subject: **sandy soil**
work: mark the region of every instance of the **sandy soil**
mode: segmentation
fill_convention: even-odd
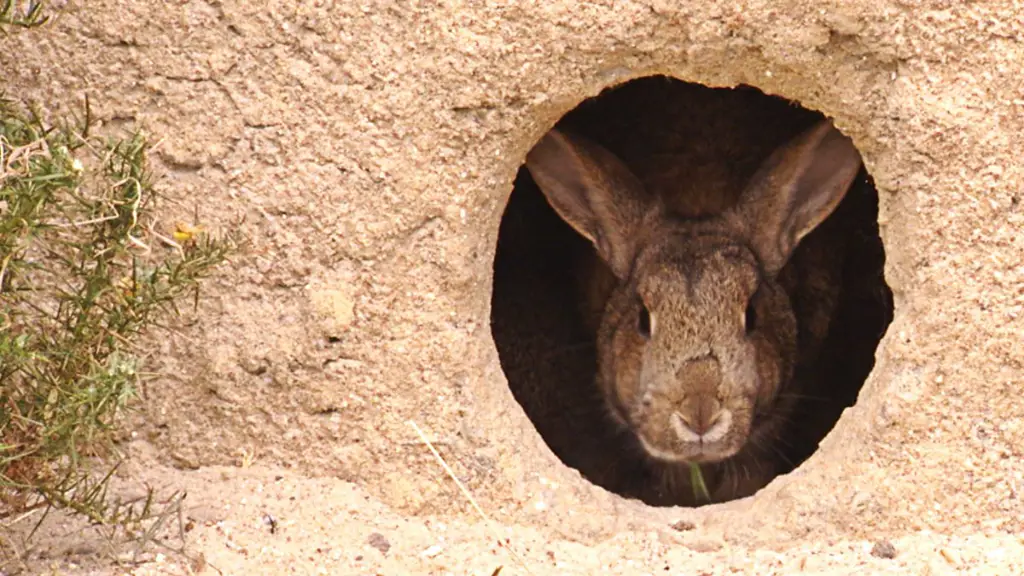
[[[444,574],[505,575],[580,574],[695,574],[706,575],[745,574],[1019,574],[1024,568],[1024,538],[1001,531],[999,522],[980,522],[959,534],[941,534],[929,530],[909,531],[895,538],[853,539],[807,537],[802,543],[776,548],[747,549],[730,544],[719,536],[705,534],[701,526],[683,521],[642,531],[622,532],[588,545],[571,539],[552,538],[546,530],[520,524],[498,511],[487,511],[490,520],[411,517],[387,506],[353,484],[330,479],[314,479],[257,462],[245,467],[209,467],[193,473],[142,465],[143,456],[135,461],[130,474],[134,481],[186,492],[180,524],[176,515],[157,536],[174,551],[151,544],[139,552],[134,544],[102,538],[97,531],[59,517],[47,522],[44,534],[29,554],[28,573],[161,575],[165,574]]]
[[[74,109],[86,93],[105,131],[141,126],[155,141],[168,227],[197,213],[208,227],[229,226],[240,216],[253,247],[210,283],[200,309],[179,331],[151,338],[152,368],[165,375],[147,387],[139,416],[128,425],[130,459],[121,490],[135,495],[146,482],[166,494],[185,489],[186,559],[150,549],[139,565],[113,564],[129,552],[64,519],[52,517],[29,556],[28,573],[137,574],[220,573],[448,574],[684,574],[1021,573],[1024,560],[1024,403],[1019,399],[1024,370],[1021,316],[1024,312],[1024,165],[1024,9],[1012,1],[958,3],[935,0],[611,2],[294,2],[96,0],[68,2],[50,27],[0,39],[0,83],[11,95],[47,103],[52,112]],[[746,82],[827,113],[855,140],[880,191],[880,224],[896,312],[861,396],[810,460],[750,499],[696,510],[651,509],[592,487],[550,453],[508,390],[488,328],[491,270],[500,216],[526,150],[564,113],[608,85],[656,72],[720,87]],[[493,523],[484,521],[407,424],[416,420]]]

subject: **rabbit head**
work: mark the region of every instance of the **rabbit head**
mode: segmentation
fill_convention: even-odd
[[[714,216],[688,220],[672,214],[665,199],[649,191],[619,158],[593,141],[554,128],[528,153],[526,166],[554,210],[592,245],[616,280],[598,329],[598,382],[612,417],[633,432],[648,455],[660,461],[696,463],[720,461],[735,455],[760,436],[772,434],[785,420],[786,395],[781,393],[792,378],[797,348],[797,325],[789,298],[777,279],[800,240],[824,221],[841,201],[860,168],[861,159],[852,142],[824,120],[776,150],[759,168],[732,207]]]

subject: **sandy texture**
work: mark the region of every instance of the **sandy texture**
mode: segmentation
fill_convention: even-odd
[[[882,571],[1020,573],[1024,522],[1024,429],[1022,316],[1024,309],[1024,164],[1024,10],[1017,1],[645,2],[165,2],[99,0],[69,3],[53,26],[0,40],[0,77],[7,92],[69,109],[86,94],[107,129],[140,125],[160,144],[155,155],[163,190],[177,200],[166,224],[197,211],[206,225],[227,226],[242,214],[255,246],[210,286],[194,325],[154,341],[154,367],[167,375],[150,385],[129,448],[136,457],[126,482],[189,489],[196,528],[187,534],[191,550],[225,573],[418,573],[511,574],[618,573],[670,573],[795,572],[845,574],[871,565]],[[833,116],[859,147],[880,191],[880,222],[896,313],[860,398],[810,461],[748,500],[696,510],[653,509],[619,499],[584,482],[550,453],[508,391],[488,327],[492,261],[501,212],[526,151],[560,116],[604,86],[656,72],[711,85],[752,84]],[[412,418],[424,429],[529,569],[510,559],[406,422]],[[117,574],[104,550],[84,545],[48,562]],[[872,542],[889,538],[898,553],[890,561],[870,555]],[[170,558],[136,567],[136,573],[175,573]],[[367,543],[375,531],[392,544],[386,556]],[[70,542],[57,521],[46,548]],[[264,513],[275,515],[282,531],[270,535]],[[669,525],[682,518],[696,527],[679,533]]]

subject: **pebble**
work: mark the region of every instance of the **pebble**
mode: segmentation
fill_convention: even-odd
[[[894,558],[896,554],[896,550],[893,544],[887,540],[883,539],[875,542],[871,550],[872,555],[879,558],[890,559]]]
[[[380,533],[374,532],[369,536],[367,541],[369,545],[381,552],[382,554],[386,555],[389,550],[391,545],[387,538]]]
[[[679,520],[671,524],[671,528],[677,531],[687,531],[695,529],[696,527],[694,523],[690,521],[686,520]]]

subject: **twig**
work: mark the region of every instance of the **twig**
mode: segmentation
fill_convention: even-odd
[[[469,491],[459,479],[451,468],[439,453],[424,433],[413,420],[406,421],[414,430],[436,459],[464,496],[484,521],[488,528],[499,545],[507,549],[514,559],[525,572],[532,575],[533,573],[510,545],[503,544],[501,537],[494,528],[493,523],[489,517],[478,504]]]
[[[3,290],[4,280],[10,261],[15,253],[12,250],[3,260],[2,264],[0,264],[0,292],[4,291]]]
[[[9,521],[5,522],[2,527],[5,530],[35,514],[41,509],[37,507],[30,510]]]

